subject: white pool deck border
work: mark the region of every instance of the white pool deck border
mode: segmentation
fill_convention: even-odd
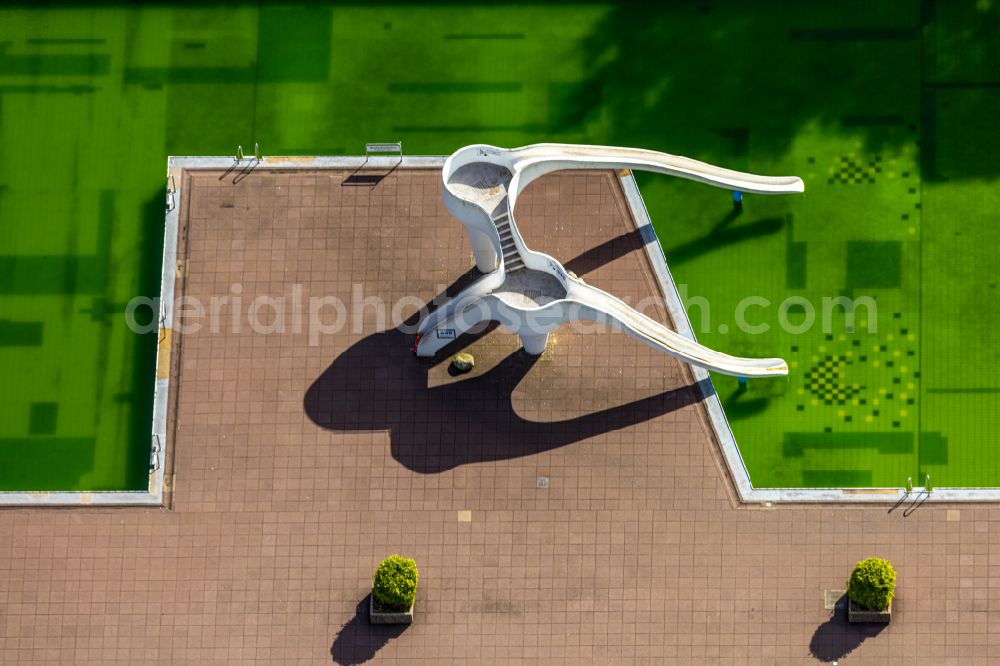
[[[923,487],[915,487],[907,494],[903,488],[772,488],[760,489],[753,486],[718,395],[715,391],[708,371],[695,366],[689,366],[703,394],[708,419],[716,435],[733,484],[741,502],[759,504],[786,503],[869,503],[894,504],[902,500],[926,502],[1000,502],[1000,488],[974,488],[936,487],[929,493]],[[618,174],[629,208],[645,243],[645,248],[678,333],[692,340],[696,338],[685,308],[667,264],[663,250],[657,238],[640,192],[631,172]],[[744,195],[744,206],[752,206],[753,196]]]
[[[442,168],[447,156],[391,156],[281,156],[243,159],[239,163],[231,156],[173,156],[168,158],[164,244],[162,261],[159,339],[151,441],[151,463],[155,454],[156,466],[150,473],[148,491],[0,492],[0,508],[13,507],[164,506],[170,448],[173,443],[168,436],[167,421],[171,387],[169,375],[178,246],[180,226],[181,174],[183,170],[231,170],[235,173],[275,169],[415,169]],[[709,422],[717,438],[735,490],[741,502],[756,504],[807,503],[868,503],[893,504],[904,500],[925,502],[1000,502],[1000,488],[936,488],[928,494],[923,488],[915,488],[907,496],[902,488],[844,488],[840,489],[754,488],[720,401],[707,370],[691,366],[692,373],[702,392]],[[645,250],[678,333],[692,340],[696,338],[632,172],[624,169],[618,175],[630,213],[644,241]],[[752,206],[752,198],[744,204]]]
[[[178,272],[178,257],[182,188],[182,170],[231,170],[235,173],[249,175],[257,170],[278,169],[353,169],[368,168],[386,170],[400,168],[443,168],[445,156],[424,156],[374,155],[370,157],[308,157],[290,156],[263,157],[258,161],[253,156],[237,162],[232,156],[170,156],[167,161],[164,242],[161,269],[160,308],[156,365],[157,375],[154,389],[150,460],[155,456],[155,464],[149,474],[147,491],[56,491],[0,492],[0,509],[7,507],[126,507],[130,506],[163,507],[169,498],[164,486],[172,485],[172,479],[168,477],[172,442],[167,430],[171,385],[170,378],[175,282]]]

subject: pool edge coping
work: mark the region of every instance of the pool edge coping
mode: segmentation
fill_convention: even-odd
[[[382,169],[411,168],[442,168],[447,156],[395,156],[281,156],[244,159],[238,163],[234,157],[206,156],[168,156],[165,189],[165,220],[159,303],[159,317],[150,455],[150,470],[147,491],[0,491],[0,508],[57,507],[167,507],[168,496],[164,488],[171,489],[174,482],[167,483],[167,464],[170,460],[172,440],[167,435],[171,393],[170,371],[173,348],[173,309],[178,271],[177,261],[180,238],[180,221],[183,174],[184,170],[242,169],[249,173],[258,169],[336,169],[369,167]]]
[[[1000,488],[935,488],[929,492],[924,487],[915,487],[908,493],[902,488],[758,488],[754,487],[719,398],[707,370],[693,365],[688,365],[702,394],[709,423],[716,437],[733,486],[741,503],[751,504],[790,503],[849,503],[878,504],[895,503],[909,499],[922,502],[1000,502]],[[693,341],[697,341],[666,260],[664,250],[657,237],[637,184],[631,171],[626,169],[618,174],[629,210],[643,239],[646,253],[657,279],[669,313],[679,334]]]
[[[168,156],[164,244],[161,273],[159,340],[156,360],[157,374],[154,392],[149,487],[148,491],[60,491],[0,492],[0,508],[12,507],[165,506],[166,465],[171,442],[167,436],[171,373],[160,377],[160,366],[166,356],[168,370],[172,346],[173,303],[176,285],[181,186],[183,170],[242,169],[248,174],[257,169],[283,169],[406,168],[441,168],[447,156],[283,156],[236,159],[230,156]],[[732,483],[740,502],[750,504],[791,503],[897,503],[912,495],[916,502],[1000,502],[1000,488],[940,488],[928,493],[925,488],[916,487],[908,494],[901,488],[754,488],[708,371],[695,366],[689,366],[702,394],[709,423],[718,441]],[[644,247],[668,309],[679,334],[693,341],[695,336],[637,184],[629,169],[617,173],[632,218],[644,241]]]

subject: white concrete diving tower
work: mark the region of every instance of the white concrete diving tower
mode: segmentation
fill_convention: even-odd
[[[707,370],[740,377],[787,375],[787,364],[780,358],[751,359],[731,356],[700,345],[630,307],[621,300],[568,273],[559,261],[545,254],[527,248],[513,218],[517,197],[528,184],[547,173],[568,169],[633,169],[667,174],[734,191],[764,194],[802,193],[805,187],[798,177],[769,177],[733,171],[687,158],[642,149],[564,144],[537,144],[515,149],[504,149],[486,145],[468,145],[449,156],[442,170],[442,194],[446,207],[466,227],[482,277],[424,318],[419,327],[414,351],[420,356],[431,356],[466,331],[484,321],[497,321],[518,334],[527,353],[538,355],[544,350],[549,333],[562,324],[577,320],[603,322],[667,354]]]

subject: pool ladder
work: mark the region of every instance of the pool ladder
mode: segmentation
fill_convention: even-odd
[[[243,150],[242,145],[238,145],[236,153],[234,158],[237,163],[241,162],[246,159],[249,159],[258,163],[261,162],[261,156],[259,147],[259,143],[255,142],[254,147],[254,156],[251,158],[246,158]]]
[[[930,474],[926,474],[924,484],[923,491],[927,493],[933,493],[933,488],[931,481]],[[912,477],[908,477],[905,488],[905,492],[908,496],[914,489]]]

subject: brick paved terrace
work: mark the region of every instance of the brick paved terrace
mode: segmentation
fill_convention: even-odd
[[[516,337],[496,328],[456,343],[477,359],[470,375],[451,376],[445,362],[427,364],[409,353],[412,337],[393,327],[444,291],[454,292],[475,275],[465,233],[440,203],[438,170],[400,169],[381,179],[360,179],[340,170],[235,173],[185,171],[181,214],[185,244],[177,293],[207,304],[215,297],[241,298],[242,325],[233,330],[230,300],[217,331],[190,309],[179,310],[179,323],[204,325],[174,338],[171,506],[161,509],[0,510],[0,662],[9,663],[137,664],[142,663],[463,663],[796,664],[838,660],[843,664],[990,664],[1000,658],[1000,508],[984,505],[902,507],[890,513],[885,506],[739,506],[687,367],[620,334],[558,331],[537,360],[519,351]],[[580,277],[632,302],[660,293],[614,173],[548,175],[525,191],[517,219],[530,246],[557,257]],[[826,609],[827,590],[843,590],[854,562],[873,554],[891,559],[899,575],[893,622],[880,630],[849,628],[844,612]],[[421,571],[414,624],[406,629],[369,626],[362,610],[377,561],[394,552],[415,558]],[[338,332],[309,337],[309,300],[325,296],[347,304]],[[258,319],[279,329],[265,335],[247,325],[248,303],[261,294],[286,300],[284,316],[263,308]],[[331,331],[340,312],[329,305],[320,314]],[[303,304],[300,328],[292,311],[295,299]],[[670,324],[663,308],[649,313]],[[374,301],[387,304],[383,322]]]

